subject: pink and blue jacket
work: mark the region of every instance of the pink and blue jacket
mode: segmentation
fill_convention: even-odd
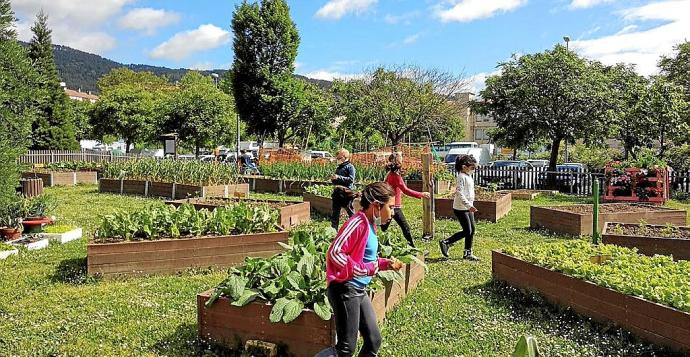
[[[380,270],[390,270],[390,260],[385,258],[379,258],[375,261],[365,263],[363,260],[366,246],[369,234],[369,222],[364,212],[359,211],[345,222],[328,250],[326,262],[328,284],[335,282],[345,282],[359,276],[374,276]]]

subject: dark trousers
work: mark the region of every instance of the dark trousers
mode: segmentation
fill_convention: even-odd
[[[401,229],[403,234],[409,245],[413,247],[415,246],[413,240],[411,233],[411,229],[403,213],[402,208],[394,208],[394,213],[392,218],[397,222]],[[382,231],[386,232],[391,222],[389,222],[381,226]]]
[[[453,210],[462,227],[462,231],[456,233],[446,240],[448,244],[453,244],[460,240],[464,238],[465,240],[465,250],[472,250],[473,239],[475,231],[475,224],[474,213],[467,210]]]
[[[357,343],[358,332],[363,336],[363,345],[358,356],[377,356],[382,340],[380,332],[378,327],[375,313],[370,298],[365,289],[357,287],[350,283],[337,283],[333,282],[328,287],[328,297],[334,313],[336,327],[337,341],[335,349],[338,357],[348,357],[353,356]]]
[[[354,214],[354,210],[353,205],[354,199],[340,199],[336,197],[332,197],[332,208],[331,223],[333,228],[337,230],[339,227],[341,209],[345,209],[350,218]]]

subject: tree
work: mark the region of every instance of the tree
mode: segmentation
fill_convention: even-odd
[[[78,149],[79,145],[75,138],[74,117],[68,98],[61,87],[53,55],[52,48],[51,30],[47,26],[47,15],[41,11],[37,16],[37,20],[31,29],[34,35],[29,44],[28,53],[34,67],[42,79],[38,85],[43,94],[35,98],[39,112],[32,126],[32,141],[31,148],[36,149]]]
[[[294,84],[289,81],[294,69],[294,64],[300,40],[296,26],[289,15],[289,8],[285,0],[263,0],[258,3],[243,3],[235,8],[232,21],[232,27],[234,34],[234,60],[232,68],[228,75],[231,80],[237,110],[241,118],[247,125],[247,132],[262,137],[274,134],[279,128],[279,119],[284,108],[276,105],[273,99],[280,95],[280,90],[285,90]]]
[[[601,65],[584,59],[562,46],[558,45],[554,49],[540,53],[513,57],[510,61],[500,64],[501,74],[487,78],[485,89],[481,91],[482,100],[474,105],[479,112],[490,115],[494,118],[498,126],[508,132],[520,132],[531,142],[547,140],[551,143],[551,151],[549,167],[550,171],[555,171],[560,147],[564,139],[573,142],[577,139],[584,139],[589,142],[601,141],[608,136],[611,113],[608,82]]]
[[[16,40],[16,31],[14,27],[15,18],[9,0],[0,0],[0,40],[8,40],[6,41]]]
[[[162,125],[166,132],[174,132],[178,134],[181,141],[193,143],[197,158],[200,153],[200,148],[218,145],[225,142],[232,142],[235,126],[234,115],[231,97],[221,91],[213,82],[210,77],[206,77],[197,72],[189,72],[182,78],[178,90],[171,94],[163,104],[162,112],[164,117]]]
[[[115,69],[99,80],[99,87],[101,94],[91,113],[90,122],[95,137],[101,140],[113,135],[123,139],[126,145],[126,151],[130,153],[131,145],[155,140],[161,134],[158,111],[157,110],[168,95],[172,92],[173,88],[164,78],[156,76],[149,72],[136,72],[124,68]]]
[[[661,70],[661,74],[667,79],[672,82],[683,87],[686,97],[686,101],[690,101],[690,40],[675,46],[675,55],[671,57],[662,56],[659,62],[659,66]]]
[[[435,133],[455,129],[462,118],[461,107],[455,100],[455,95],[465,90],[468,83],[459,76],[433,69],[424,69],[414,66],[401,66],[394,68],[378,68],[361,79],[336,83],[334,87],[336,102],[336,112],[355,124],[347,125],[351,127],[369,127],[379,132],[395,146],[404,141],[408,134],[423,131]]]
[[[280,80],[276,83],[276,94],[271,96],[266,96],[266,103],[273,108],[273,112],[277,113],[275,135],[280,147],[283,147],[287,140],[300,136],[306,138],[312,134],[316,134],[326,130],[330,119],[330,105],[327,96],[317,87],[289,75],[288,77]]]
[[[90,122],[90,117],[93,109],[95,105],[89,101],[85,100],[84,101],[72,100],[71,102],[72,106],[72,110],[74,114],[74,118],[75,134],[77,140],[89,140],[94,138],[93,132],[93,128]]]
[[[25,51],[17,42],[14,32],[10,31],[14,23],[14,14],[6,0],[0,0],[0,129],[0,172],[0,207],[7,205],[15,196],[15,191],[19,178],[19,166],[16,159],[24,153],[30,140],[30,131],[31,125],[36,115],[33,99],[38,95],[36,87],[38,80],[38,75],[32,67]]]
[[[653,78],[651,86],[642,100],[642,105],[638,107],[638,117],[646,117],[650,119],[650,132],[654,133],[656,141],[658,140],[660,147],[658,154],[662,159],[671,143],[680,143],[688,141],[689,127],[683,116],[688,111],[688,106],[683,97],[683,88],[670,82],[662,77]]]
[[[617,139],[623,143],[624,149],[624,159],[627,160],[630,155],[636,159],[638,149],[651,145],[654,139],[654,125],[651,117],[647,116],[640,109],[648,89],[649,81],[636,73],[634,67],[620,64],[606,69],[612,91],[611,99],[615,106],[614,112],[616,125],[615,132]]]

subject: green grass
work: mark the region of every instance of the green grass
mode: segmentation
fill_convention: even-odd
[[[225,276],[224,271],[202,270],[168,276],[99,280],[86,277],[86,240],[82,239],[63,245],[52,245],[48,249],[29,252],[0,262],[0,351],[7,355],[153,356],[157,355],[176,356],[223,354],[196,341],[196,294],[216,286]],[[461,261],[462,247],[452,248],[450,260],[440,259],[437,242],[419,244],[430,251],[428,258],[429,272],[423,284],[388,316],[382,327],[384,341],[381,356],[508,356],[522,334],[535,336],[546,356],[594,356],[659,355],[663,353],[645,344],[631,342],[627,334],[556,309],[549,308],[540,300],[491,282],[490,250],[512,245],[542,244],[567,238],[528,231],[530,204],[547,205],[584,202],[581,198],[541,198],[536,201],[514,201],[512,213],[497,224],[479,223],[475,246],[476,253],[483,261],[476,263]],[[97,193],[94,186],[45,189],[59,200],[60,205],[56,213],[61,223],[84,227],[86,238],[91,236],[100,216],[118,209],[139,210],[152,205],[160,205],[163,201]],[[405,199],[405,212],[418,238],[421,234],[421,201]],[[437,222],[437,238],[445,238],[460,228],[457,222],[446,220]],[[275,195],[251,195],[263,198],[282,198]],[[671,203],[673,207],[688,208],[687,204]]]
[[[44,230],[45,233],[52,234],[61,234],[69,232],[77,228],[77,227],[70,225],[58,224],[54,224],[56,225],[51,225],[47,226]]]

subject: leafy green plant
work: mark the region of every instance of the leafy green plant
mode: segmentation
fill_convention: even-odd
[[[51,171],[57,171],[61,172],[70,171],[95,171],[99,170],[102,166],[102,162],[82,161],[64,161],[66,162],[53,163],[46,165],[44,169]]]
[[[57,224],[55,225],[50,225],[44,228],[44,233],[51,234],[61,234],[69,232],[78,228],[70,225],[61,224]]]
[[[15,250],[17,249],[13,246],[8,244],[0,243],[0,251],[8,251]]]
[[[236,171],[233,167],[219,163],[209,162],[204,162],[193,160],[174,160],[170,159],[162,160],[146,158],[142,159],[114,162],[108,163],[104,165],[103,177],[111,179],[124,179],[145,180],[159,182],[172,182],[181,184],[202,185],[212,185],[233,184],[239,182],[239,178]]]
[[[623,228],[621,224],[616,224],[613,228],[613,232],[616,234],[622,235],[624,232]]]
[[[313,185],[305,188],[305,191],[314,195],[324,197],[331,197],[333,190],[333,186],[327,185]]]
[[[641,219],[638,225],[640,233],[643,235],[647,235],[649,232],[648,223],[646,220],[642,219]]]
[[[53,197],[46,194],[34,197],[21,200],[21,217],[27,218],[28,217],[46,217],[50,215],[54,212],[57,207],[57,201]]]
[[[206,305],[210,306],[222,296],[227,297],[236,306],[244,306],[256,300],[272,303],[270,321],[275,323],[280,322],[288,323],[299,317],[304,308],[312,309],[323,320],[329,320],[333,312],[326,298],[325,256],[331,240],[336,233],[331,227],[309,225],[294,230],[291,234],[291,245],[285,245],[286,251],[269,258],[247,258],[243,266],[230,269],[230,274],[216,289]]]
[[[153,206],[147,209],[129,213],[120,211],[110,215],[104,216],[95,234],[95,241],[100,242],[115,240],[153,240],[167,238],[175,238],[210,235],[230,235],[269,232],[275,231],[279,213],[266,205],[252,205],[242,202],[225,207],[218,207],[212,212],[205,209],[197,210],[190,204],[184,204],[177,208],[170,206]]]
[[[515,350],[512,356],[515,357],[537,357],[541,356],[538,345],[537,341],[532,336],[527,337],[523,335],[519,340]]]
[[[18,198],[1,207],[0,208],[0,227],[20,229],[22,228],[22,200]]]
[[[690,261],[674,261],[670,256],[658,255],[651,257],[638,254],[636,249],[632,249],[606,244],[595,245],[583,240],[528,246],[515,246],[504,249],[507,254],[540,266],[558,271],[580,279],[630,295],[640,297],[690,313]],[[589,259],[594,256],[605,256],[611,258],[597,264]]]
[[[668,223],[664,225],[664,226],[661,230],[661,235],[664,237],[671,237],[675,236],[678,231],[678,228],[674,226],[670,223]]]

